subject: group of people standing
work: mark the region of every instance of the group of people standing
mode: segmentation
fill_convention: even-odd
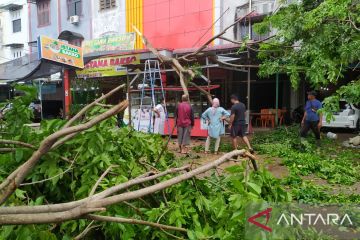
[[[238,146],[237,137],[241,137],[251,152],[254,152],[246,135],[246,127],[245,116],[246,108],[244,104],[240,102],[236,95],[231,95],[231,101],[233,105],[230,113],[220,106],[220,102],[218,98],[213,99],[212,104],[201,116],[203,120],[205,120],[208,126],[208,136],[205,145],[205,153],[209,152],[210,148],[211,138],[215,139],[215,154],[218,153],[221,140],[221,136],[225,134],[225,122],[228,122],[230,131],[230,135],[232,139],[233,148],[237,149]],[[175,115],[178,133],[177,134],[178,138],[179,150],[180,153],[187,154],[189,150],[188,147],[190,144],[191,131],[194,126],[194,117],[193,110],[189,102],[189,97],[183,94],[181,103],[177,107]]]
[[[225,134],[225,122],[227,122],[232,140],[233,149],[237,149],[238,145],[237,137],[240,137],[246,145],[251,153],[253,153],[253,149],[246,135],[246,130],[247,128],[245,115],[246,109],[244,103],[240,102],[238,97],[236,95],[232,95],[230,100],[231,100],[232,105],[230,113],[221,106],[218,98],[214,98],[212,101],[212,106],[210,107],[202,114],[201,118],[207,123],[208,129],[208,135],[205,144],[205,154],[210,152],[211,139],[215,139],[215,147],[214,151],[216,155],[219,150],[221,140],[221,136]],[[194,113],[190,103],[188,95],[183,95],[181,101],[178,105],[175,114],[177,133],[179,148],[179,152],[185,154],[189,153],[189,148],[191,137],[191,132],[194,126]],[[310,129],[314,132],[318,146],[320,142],[320,131],[322,120],[322,115],[317,111],[322,108],[321,102],[316,99],[316,91],[308,92],[308,100],[304,109],[305,111],[302,122],[302,127],[299,135],[304,138]],[[163,134],[166,113],[164,100],[160,100],[158,104],[154,109],[155,114],[154,129],[155,133]]]

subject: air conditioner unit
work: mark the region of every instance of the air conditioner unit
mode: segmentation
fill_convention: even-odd
[[[78,24],[80,20],[79,16],[77,15],[73,15],[75,16],[70,16],[70,23],[74,24]]]

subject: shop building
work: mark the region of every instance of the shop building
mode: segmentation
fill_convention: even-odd
[[[148,59],[157,59],[144,46],[140,38],[134,34],[133,26],[139,29],[147,37],[154,47],[172,56],[180,56],[190,52],[202,45],[213,36],[219,33],[236,19],[253,10],[251,18],[241,22],[223,36],[232,41],[239,41],[246,36],[258,40],[268,36],[256,36],[252,30],[252,25],[277,8],[277,1],[262,1],[200,0],[194,1],[180,0],[92,0],[88,2],[83,0],[32,0],[27,7],[27,14],[29,15],[27,45],[29,52],[28,61],[22,60],[22,64],[36,65],[32,58],[38,53],[37,42],[37,36],[43,35],[64,40],[74,45],[82,45],[84,49],[85,73],[77,73],[58,66],[51,68],[51,74],[46,76],[48,80],[55,72],[62,81],[46,84],[53,84],[63,89],[63,96],[56,94],[58,100],[63,102],[64,112],[69,113],[71,102],[82,104],[95,97],[97,93],[91,93],[92,88],[98,90],[98,94],[105,93],[117,85],[131,81],[138,71],[144,71],[144,62]],[[287,108],[289,112],[303,101],[303,93],[291,90],[289,82],[286,76],[273,76],[267,79],[259,79],[257,75],[258,64],[254,52],[249,58],[246,54],[238,52],[239,45],[221,39],[217,39],[205,49],[206,54],[197,60],[202,70],[202,76],[194,80],[200,86],[217,85],[222,87],[211,89],[212,93],[219,98],[225,107],[230,108],[229,99],[230,95],[234,93],[239,95],[242,101],[246,102],[252,111],[258,111],[263,108]],[[99,64],[107,58],[124,59],[128,57],[135,57],[139,62],[117,65],[119,69],[126,68],[126,72],[107,75],[99,75]],[[168,86],[179,86],[178,77],[171,69],[162,66],[162,76]],[[116,39],[124,44],[115,47],[106,42],[110,39]],[[231,64],[240,64],[251,65],[254,67],[235,67]],[[30,80],[24,73],[24,77],[13,76],[14,79]],[[128,40],[128,46],[124,45],[125,39],[134,36],[134,42]],[[89,92],[83,95],[84,89]],[[224,62],[219,63],[213,59]],[[115,98],[110,102],[116,102]]]
[[[0,22],[1,20],[0,26],[1,32],[0,37],[1,41],[0,52],[0,62],[5,62],[25,56],[29,51],[28,43],[29,39],[29,18],[28,9],[30,5],[27,0],[3,0],[0,4]]]

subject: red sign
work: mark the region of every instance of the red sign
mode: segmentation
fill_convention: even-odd
[[[272,228],[269,227],[254,220],[264,215],[266,216],[266,224],[267,224],[270,218],[270,214],[272,210],[272,208],[267,208],[267,209],[256,214],[249,218],[248,221],[249,222],[265,230],[265,231],[272,232]]]

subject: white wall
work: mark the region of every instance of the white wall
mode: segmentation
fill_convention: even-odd
[[[227,11],[221,19],[221,29],[223,29],[228,26],[232,24],[235,20],[237,15],[238,16],[242,16],[248,13],[249,11],[249,2],[251,1],[251,5],[252,5],[251,9],[255,11],[255,14],[262,10],[262,5],[265,4],[271,4],[269,5],[270,7],[272,3],[272,10],[275,10],[274,6],[276,5],[277,0],[225,0],[220,0],[221,2],[221,11],[223,12]],[[236,39],[234,28],[232,28],[228,30],[224,36],[225,37],[233,40]],[[238,7],[240,7],[243,6],[242,11],[241,9],[240,12]],[[221,40],[221,44],[226,42],[222,41]]]
[[[126,32],[126,15],[125,11],[126,9],[125,0],[117,0],[116,7],[111,9],[100,11],[99,4],[99,0],[93,0],[92,9],[92,13],[93,38],[99,38],[105,35],[114,34],[121,34]]]
[[[18,4],[24,6],[20,9],[15,11],[11,11],[3,10],[2,14],[3,22],[2,20],[3,26],[3,31],[2,38],[3,42],[2,45],[12,44],[16,43],[17,44],[24,44],[24,48],[17,48],[3,47],[0,56],[4,57],[8,59],[13,59],[18,57],[23,56],[28,53],[29,49],[28,44],[29,34],[28,11],[28,5],[27,0],[20,0],[16,1],[12,0],[0,0],[0,5],[5,5],[10,3]],[[13,25],[12,21],[16,19],[21,19],[21,31],[19,32],[13,33]]]
[[[0,12],[0,64],[6,61],[8,61],[4,58],[4,50],[2,44],[3,46],[3,14],[4,13]]]

